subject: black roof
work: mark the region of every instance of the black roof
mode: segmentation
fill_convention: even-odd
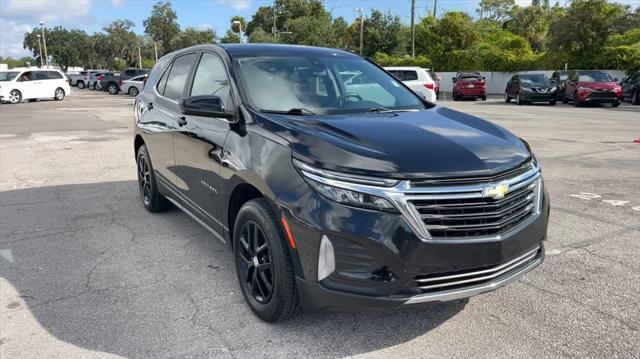
[[[299,45],[271,44],[242,44],[237,43],[233,44],[208,44],[198,45],[188,48],[178,50],[171,54],[180,53],[186,50],[204,50],[206,49],[213,50],[217,48],[223,48],[231,57],[238,56],[274,55],[329,55],[333,54],[345,56],[352,56],[357,57],[358,55],[344,50],[329,48],[318,47]]]

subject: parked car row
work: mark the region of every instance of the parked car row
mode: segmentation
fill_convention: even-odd
[[[70,75],[70,84],[76,86],[80,89],[86,88],[99,91],[106,91],[113,95],[123,92],[132,96],[136,96],[142,89],[144,82],[150,71],[149,69],[143,69],[129,68],[120,73],[104,70],[94,70],[82,71],[79,75]]]
[[[509,102],[513,99],[518,104],[538,102],[547,102],[551,105],[555,105],[558,100],[566,104],[570,102],[576,107],[585,104],[609,104],[613,107],[619,106],[622,101],[628,100],[636,105],[640,104],[640,71],[619,81],[605,71],[589,70],[573,70],[571,71],[555,71],[550,78],[543,74],[518,74],[513,76],[506,86],[505,93],[505,102]]]
[[[0,71],[0,102],[8,102],[12,104],[16,104],[25,100],[32,101],[45,98],[53,99],[57,101],[63,100],[70,91],[69,80],[61,71],[53,69],[14,69],[6,71]]]

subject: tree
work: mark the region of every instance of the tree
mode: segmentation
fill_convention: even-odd
[[[220,40],[221,43],[239,43],[240,41],[240,36],[236,33],[235,33],[231,30],[227,30],[224,37],[223,36]]]
[[[137,50],[139,45],[137,35],[131,30],[135,26],[133,22],[129,20],[117,20],[103,28],[104,31],[107,35],[107,43],[110,49],[111,49],[112,59],[122,59],[129,65],[133,66],[137,64],[138,54]],[[114,61],[107,61],[111,67],[114,65]]]
[[[60,26],[57,26],[52,29],[45,29],[45,33],[47,44],[47,51],[53,62],[58,64],[65,72],[69,66],[75,66],[79,65],[83,62],[81,50],[86,47],[88,40],[88,36],[84,31],[78,30],[67,30]],[[23,43],[23,47],[30,50],[40,61],[39,55],[38,36],[41,34],[40,29],[34,29],[32,32],[25,34],[25,38]],[[36,65],[35,61],[32,65]]]
[[[596,54],[602,51],[609,36],[621,33],[632,26],[629,8],[619,4],[611,3],[605,0],[574,0],[568,8],[551,22],[549,34],[549,49],[559,54],[563,60],[570,62],[571,68],[593,68],[596,64]]]
[[[180,32],[180,27],[177,21],[177,13],[173,10],[171,1],[163,2],[159,2],[154,5],[150,17],[143,21],[145,32],[148,35],[159,45],[159,50],[161,54],[167,53],[173,50],[172,44]]]
[[[540,51],[545,48],[547,35],[549,29],[550,21],[549,9],[540,6],[532,5],[533,6],[521,7],[516,7],[513,9],[511,19],[506,22],[506,27],[514,33],[523,37],[528,40],[534,50]]]
[[[7,58],[0,57],[0,63],[2,63],[7,64],[8,68],[12,69],[13,68],[20,67],[35,66],[38,60],[36,58],[30,57],[26,56],[28,57],[23,57],[19,59],[14,59],[10,57],[5,57]]]
[[[481,0],[479,6],[479,7],[476,11],[482,18],[497,22],[502,22],[508,19],[512,9],[515,5],[515,0]]]
[[[363,56],[372,57],[378,52],[382,52],[394,55],[401,55],[405,54],[408,43],[403,31],[406,26],[402,24],[399,17],[391,15],[390,12],[384,13],[374,9],[364,20],[364,27]],[[349,29],[349,39],[346,43],[352,48],[359,48],[360,24],[359,17],[352,24]]]
[[[200,44],[213,43],[217,41],[215,32],[213,29],[199,30],[190,27],[179,33],[174,42],[172,47],[177,49],[182,48],[188,47]]]

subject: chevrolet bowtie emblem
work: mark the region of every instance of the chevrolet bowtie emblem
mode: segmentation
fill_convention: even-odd
[[[509,184],[505,183],[498,183],[500,184],[493,185],[489,187],[484,188],[483,193],[483,197],[490,197],[497,200],[505,197],[505,195],[509,193]]]

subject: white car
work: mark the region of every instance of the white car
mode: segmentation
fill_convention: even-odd
[[[120,86],[121,91],[130,95],[134,97],[138,95],[143,89],[144,81],[148,75],[147,74],[139,76],[123,81],[121,81]]]
[[[429,73],[428,69],[417,67],[385,67],[384,69],[386,70],[403,83],[430,102],[436,102],[436,83]]]
[[[21,70],[16,70],[0,71],[0,101],[4,101],[16,104],[24,100],[33,100],[41,98],[52,98],[59,101],[64,99],[65,96],[70,93],[70,88],[67,77],[59,70],[47,69],[25,69]]]

